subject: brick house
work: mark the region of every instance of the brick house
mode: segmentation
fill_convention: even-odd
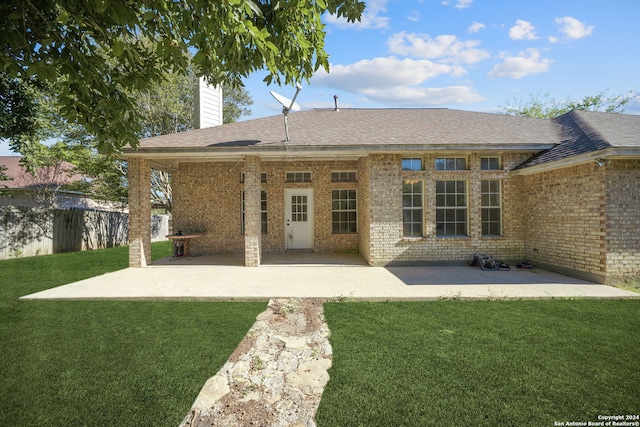
[[[466,263],[479,251],[509,262],[527,260],[539,266],[600,282],[610,282],[627,276],[640,276],[640,116],[574,111],[552,120],[443,109],[318,109],[289,114],[290,141],[286,141],[282,115],[141,140],[139,148],[123,150],[129,163],[130,183],[130,265],[143,267],[150,262],[149,215],[149,177],[151,167],[172,172],[174,229],[203,234],[191,243],[191,254],[244,253],[246,266],[259,266],[262,254],[305,248],[316,252],[358,252],[371,266],[395,263]]]

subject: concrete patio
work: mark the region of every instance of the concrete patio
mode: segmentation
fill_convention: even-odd
[[[194,299],[217,300],[266,300],[277,297],[370,300],[434,300],[450,298],[474,299],[521,298],[615,298],[640,297],[640,294],[537,269],[525,270],[514,268],[509,271],[482,271],[479,267],[459,266],[419,266],[373,267],[367,265],[357,254],[317,254],[302,252],[265,256],[260,267],[244,267],[242,256],[208,256],[184,258],[164,258],[145,268],[129,268],[25,296],[24,299]]]

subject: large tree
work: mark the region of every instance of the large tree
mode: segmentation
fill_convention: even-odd
[[[252,114],[249,106],[253,104],[253,100],[244,87],[227,85],[223,85],[223,123],[226,124],[235,122],[242,116]]]
[[[531,95],[529,100],[524,100],[515,98],[505,106],[501,106],[505,114],[525,117],[542,118],[554,118],[573,110],[598,111],[614,113],[620,113],[624,112],[624,106],[632,99],[634,94],[632,92],[622,95],[608,96],[606,91],[602,91],[592,96],[587,96],[578,100],[572,100],[568,99],[561,101],[557,100],[548,93],[535,95]]]
[[[144,116],[140,137],[150,137],[190,130],[194,128],[193,105],[193,99],[194,89],[199,83],[194,73],[181,74],[169,72],[165,81],[155,86],[149,91],[139,94],[137,101],[138,105]],[[250,115],[249,105],[253,104],[253,100],[245,88],[223,84],[223,123],[233,123],[243,115]],[[172,209],[172,196],[171,177],[169,173],[153,169],[151,177],[151,201],[154,206],[163,208],[170,213]],[[117,159],[113,159],[113,166],[115,170],[124,172],[126,165]],[[112,188],[117,188],[118,182],[113,182]],[[126,192],[126,188],[122,186],[121,194]]]
[[[3,165],[0,165],[0,197],[6,196],[10,196],[12,194],[8,191],[7,190],[8,186],[2,182],[5,182],[11,180],[6,174],[7,167]]]
[[[85,128],[67,123],[59,119],[47,101],[52,98],[42,90],[35,92],[33,108],[39,121],[38,130],[29,144],[22,145],[23,165],[34,175],[45,173],[39,169],[52,170],[52,161],[67,161],[77,166],[73,171],[92,178],[70,184],[68,189],[90,194],[99,199],[111,201],[122,207],[126,206],[128,189],[126,176],[127,168],[126,162],[113,155],[99,153],[93,137],[85,132]],[[184,131],[193,129],[193,100],[194,90],[198,82],[193,72],[185,74],[167,73],[165,79],[147,91],[135,94],[136,104],[142,115],[140,138],[155,136]],[[250,114],[249,106],[254,102],[244,87],[230,87],[225,85],[223,89],[223,119],[225,123],[236,121],[242,114]],[[152,170],[152,203],[170,212],[172,208],[170,175],[164,172]],[[45,138],[44,129],[48,138],[60,140],[50,147],[42,143]],[[0,181],[3,180],[3,169],[0,165]],[[50,206],[41,202],[42,207]],[[0,192],[3,187],[0,182]]]
[[[141,113],[137,110],[134,94],[147,90],[164,79],[167,71],[186,74],[191,62],[190,53],[195,52],[192,61],[199,75],[205,75],[212,84],[242,85],[242,78],[257,70],[266,69],[265,82],[291,84],[308,79],[319,67],[328,68],[328,57],[324,47],[325,32],[321,17],[326,12],[344,17],[350,21],[359,20],[364,8],[364,2],[356,0],[318,0],[296,1],[268,0],[113,0],[91,1],[61,0],[4,0],[0,5],[0,44],[3,48],[0,57],[0,73],[4,78],[21,85],[57,84],[54,99],[59,112],[66,121],[83,127],[86,133],[95,137],[96,145],[102,152],[118,152],[126,143],[136,147],[140,131]],[[18,148],[24,141],[19,134],[12,134],[12,143]]]

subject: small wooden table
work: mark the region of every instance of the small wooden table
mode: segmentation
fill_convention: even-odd
[[[181,256],[175,254],[175,246],[178,241],[183,241],[183,252],[182,256],[189,257],[189,240],[197,238],[202,237],[202,234],[172,234],[170,235],[166,235],[166,237],[174,242],[174,256]]]

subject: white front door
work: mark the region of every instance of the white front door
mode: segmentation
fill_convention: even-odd
[[[311,249],[313,237],[313,189],[285,189],[285,249]]]

